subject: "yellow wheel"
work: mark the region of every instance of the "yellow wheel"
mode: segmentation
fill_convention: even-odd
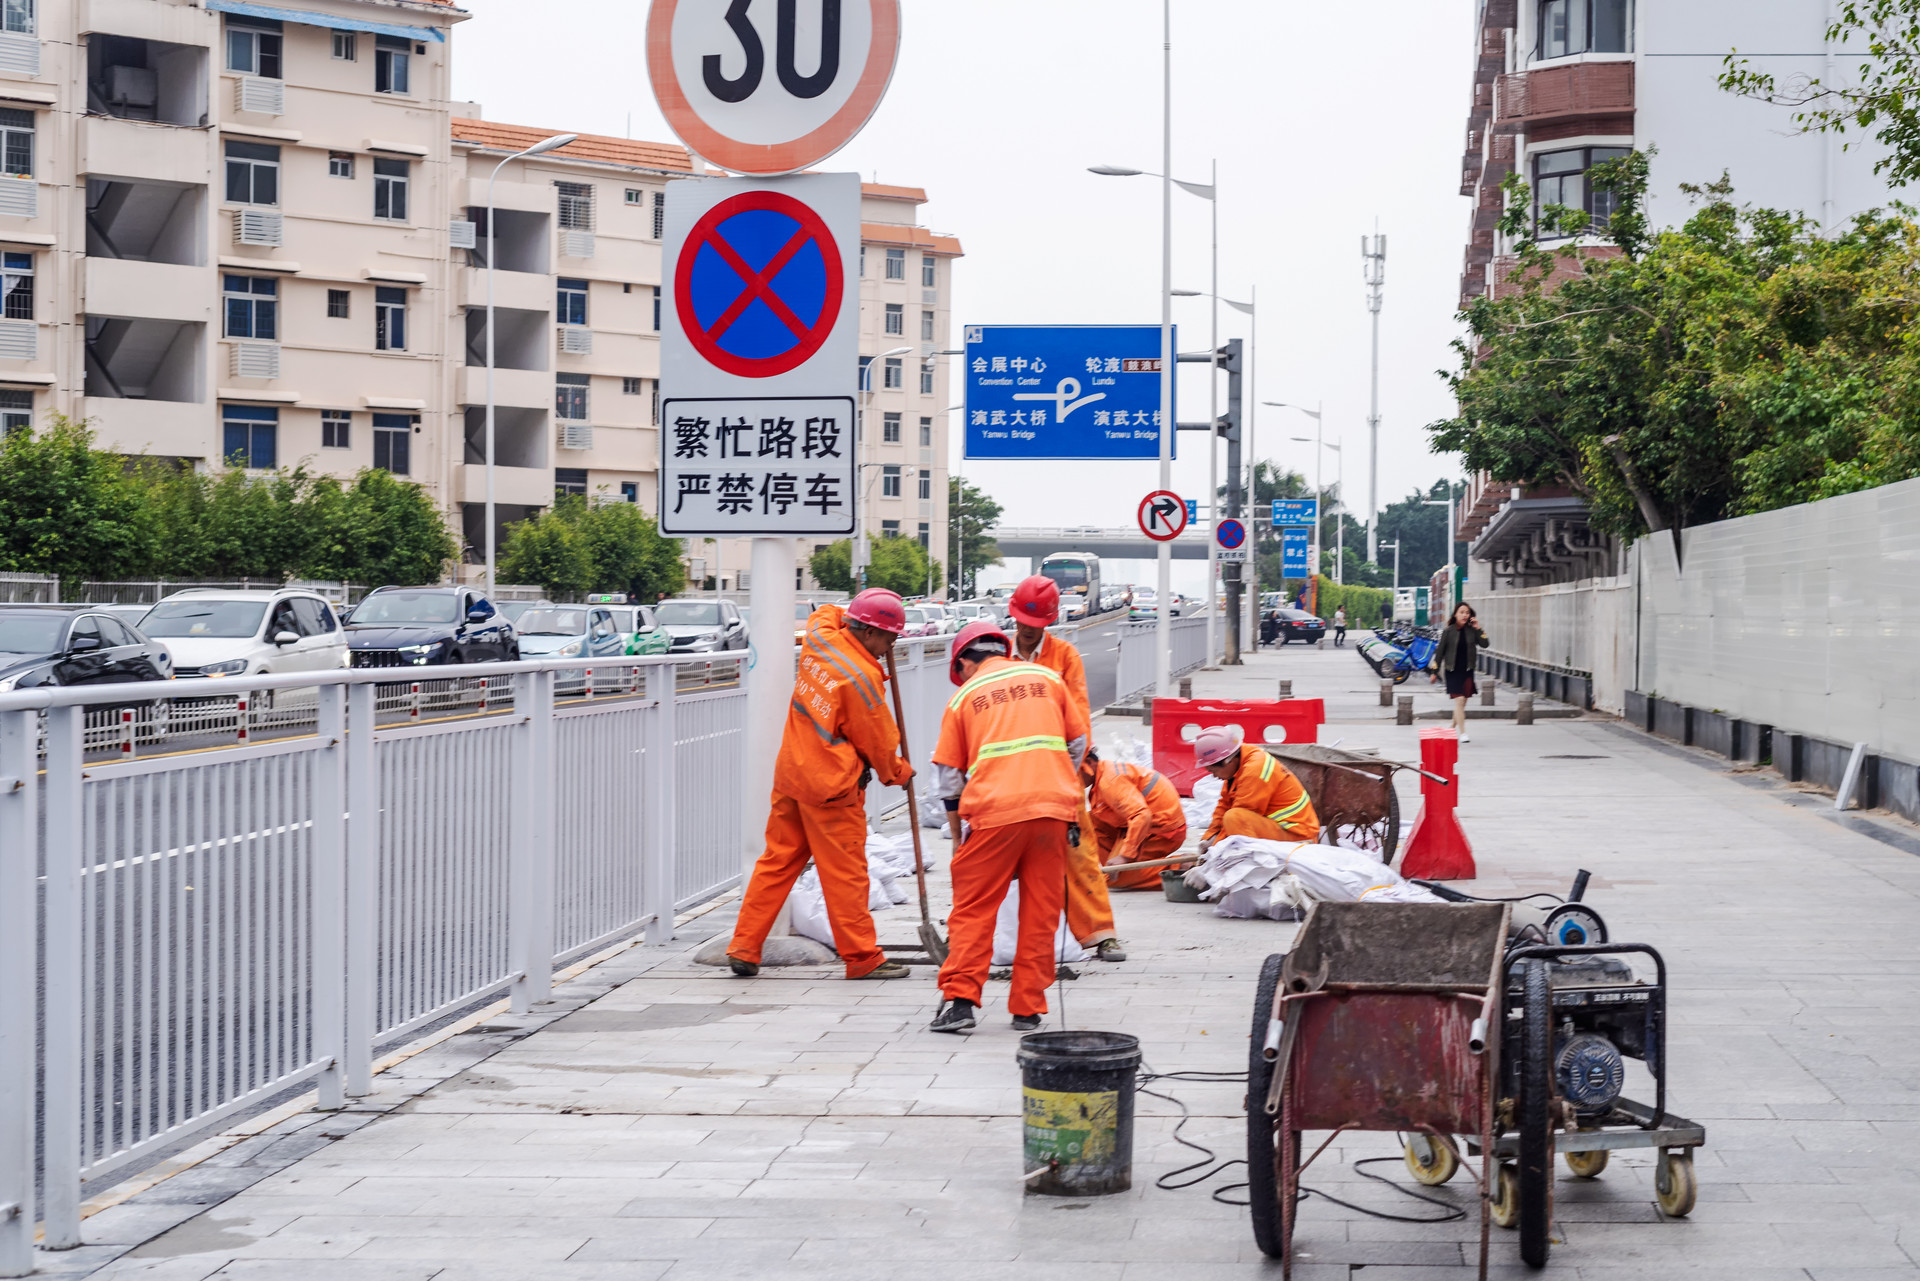
[[[1697,1197],[1697,1186],[1691,1153],[1665,1154],[1656,1169],[1656,1201],[1663,1213],[1671,1217],[1686,1217],[1694,1207]]]
[[[1501,1228],[1512,1229],[1517,1226],[1519,1219],[1519,1198],[1517,1173],[1512,1163],[1503,1161],[1499,1166],[1496,1178],[1496,1191],[1490,1208],[1492,1221]]]
[[[1404,1162],[1416,1181],[1427,1186],[1438,1186],[1449,1181],[1459,1169],[1459,1154],[1450,1138],[1437,1138],[1423,1134],[1414,1134],[1404,1144]]]
[[[1571,1173],[1580,1178],[1587,1179],[1597,1178],[1607,1167],[1609,1159],[1609,1151],[1604,1150],[1564,1153],[1564,1159]]]

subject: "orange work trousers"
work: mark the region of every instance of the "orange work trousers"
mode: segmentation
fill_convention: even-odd
[[[943,997],[980,1004],[983,984],[991,965],[996,918],[1011,881],[1020,880],[1018,940],[1008,1005],[1013,1015],[1046,1013],[1045,991],[1055,974],[1055,939],[1062,913],[1067,857],[1067,821],[1054,819],[1034,819],[1002,826],[975,829],[953,855],[950,866],[954,903],[949,920],[949,956],[937,975]]]
[[[1091,949],[1103,941],[1117,937],[1109,892],[1109,879],[1102,873],[1100,853],[1096,846],[1095,829],[1089,810],[1083,805],[1080,819],[1081,837],[1079,846],[1068,846],[1065,910],[1069,931],[1082,946]]]
[[[1221,837],[1237,835],[1269,840],[1299,842],[1311,842],[1318,839],[1320,828],[1317,820],[1302,814],[1283,824],[1256,811],[1236,808],[1228,811],[1222,820]]]
[[[1167,858],[1177,853],[1185,840],[1185,830],[1178,835],[1166,836],[1149,833],[1133,856],[1126,862],[1143,862]],[[1141,871],[1109,871],[1105,878],[1115,890],[1161,890],[1161,868]],[[1126,827],[1096,824],[1096,833],[1099,857],[1103,866],[1126,835]]]
[[[864,806],[820,807],[803,804],[774,791],[765,836],[765,850],[754,866],[727,955],[758,964],[764,939],[810,859],[817,869],[836,949],[845,964],[848,978],[858,978],[874,970],[885,958],[877,943],[869,905],[870,879],[865,850],[867,831]]]

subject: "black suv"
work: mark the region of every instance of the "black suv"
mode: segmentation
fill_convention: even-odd
[[[518,660],[518,641],[511,623],[479,592],[470,588],[432,587],[383,587],[369,594],[353,610],[346,627],[352,668],[410,667]]]

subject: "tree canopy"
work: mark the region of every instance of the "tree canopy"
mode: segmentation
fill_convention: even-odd
[[[1003,513],[1003,506],[958,475],[949,476],[948,565],[960,565],[963,575],[960,588],[962,597],[974,595],[978,570],[1003,563],[998,546],[984,531],[994,526]]]
[[[499,573],[504,581],[539,585],[551,595],[570,595],[585,592],[627,592],[635,600],[650,603],[684,588],[684,571],[678,541],[659,535],[656,522],[632,502],[589,503],[580,495],[565,495],[535,517],[510,525],[500,554]]]
[[[938,593],[943,584],[942,568],[916,540],[895,535],[870,540],[867,586],[888,588],[905,597],[920,596],[929,592]],[[859,589],[851,567],[852,549],[851,540],[843,539],[816,549],[809,561],[809,571],[824,590],[832,591],[854,591]]]

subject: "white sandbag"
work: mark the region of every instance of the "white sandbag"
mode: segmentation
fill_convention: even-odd
[[[1009,966],[1013,964],[1018,942],[1018,923],[1019,885],[1017,881],[1010,886],[996,919],[992,960],[993,966]],[[1063,912],[1055,938],[1055,960],[1060,963],[1072,963],[1085,960],[1088,954],[1068,931]]]
[[[1408,882],[1363,850],[1312,843],[1277,842],[1237,836],[1225,838],[1211,849],[1197,870],[1207,885],[1201,897],[1215,902],[1239,890],[1265,887],[1286,875],[1296,880],[1299,888],[1294,898],[1304,895],[1308,900],[1350,902],[1440,902],[1439,896]]]
[[[1149,744],[1130,732],[1114,734],[1100,750],[1101,757],[1117,765],[1133,765],[1145,768],[1152,768],[1152,752]]]
[[[1224,785],[1220,780],[1211,775],[1203,775],[1194,783],[1192,796],[1181,800],[1181,805],[1186,818],[1189,832],[1196,835],[1204,832],[1210,823]]]
[[[918,821],[923,828],[945,829],[947,825],[946,811],[944,799],[934,793],[933,789],[925,784],[925,780],[915,780],[922,783],[917,793],[918,803]]]
[[[1295,901],[1300,888],[1297,878],[1283,874],[1275,880],[1265,885],[1238,889],[1226,894],[1215,903],[1214,909],[1217,916],[1244,919],[1262,918],[1278,921],[1297,921],[1303,917],[1303,910]]]
[[[895,875],[911,878],[915,872],[914,840],[912,832],[903,832],[893,836],[887,836],[869,831],[866,850],[870,864],[879,861],[892,868]],[[923,837],[922,845],[927,870],[932,871],[938,863]]]
[[[794,933],[833,947],[834,942],[816,869],[809,867],[796,883],[788,899],[791,927]]]

